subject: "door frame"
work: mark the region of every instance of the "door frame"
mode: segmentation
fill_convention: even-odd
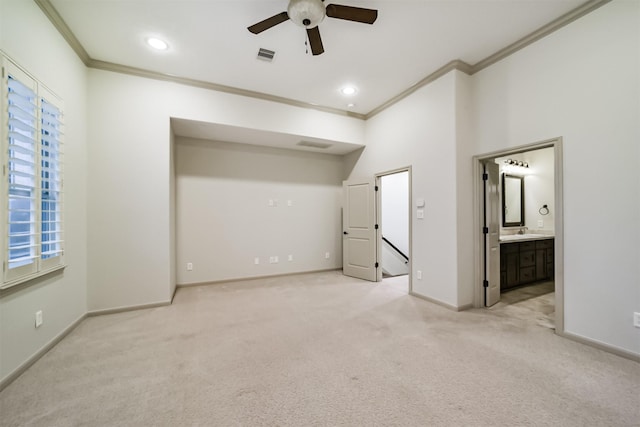
[[[555,333],[560,335],[564,333],[564,266],[563,197],[563,145],[562,136],[542,141],[474,156],[473,160],[474,216],[474,255],[474,308],[484,308],[484,289],[483,285],[484,259],[485,250],[482,230],[483,224],[483,193],[484,183],[482,179],[482,166],[483,162],[497,157],[501,157],[539,149],[552,147],[554,151],[554,202],[555,206],[554,225],[554,265],[555,299]]]
[[[412,271],[413,259],[412,252],[413,254],[412,211],[412,166],[408,166],[399,168],[378,173],[375,174],[375,184],[378,188],[382,188],[381,183],[381,178],[385,176],[397,174],[397,173],[408,172],[408,227],[409,246],[408,251],[409,262],[408,285],[408,294],[412,294],[413,290],[413,275]],[[380,230],[382,230],[382,220],[381,195],[382,191],[376,191],[376,214]],[[377,259],[381,261],[382,235],[381,231],[378,231],[376,237],[376,243]],[[377,269],[377,280],[378,282],[382,280],[382,268]]]

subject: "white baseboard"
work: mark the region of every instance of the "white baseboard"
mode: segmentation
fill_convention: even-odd
[[[1,391],[17,378],[36,362],[71,332],[87,317],[86,313],[77,319],[47,343],[35,353],[13,371],[0,381],[0,391]]]
[[[419,298],[440,306],[456,312],[462,311],[473,307],[472,303],[461,306],[454,306],[444,302],[413,292],[409,292],[409,295]]]
[[[624,358],[629,359],[633,361],[640,362],[640,354],[638,354],[613,346],[575,334],[569,332],[563,331],[556,331],[556,334],[560,336],[582,344],[587,345]]]
[[[167,301],[163,301],[138,305],[126,306],[119,307],[107,309],[93,310],[88,312],[87,316],[91,317],[95,316],[112,314],[130,311],[153,308],[161,307],[171,305],[172,299]]]
[[[338,268],[334,268],[318,270],[306,271],[295,272],[278,274],[270,275],[256,276],[242,277],[220,280],[216,281],[198,282],[181,284],[176,284],[177,288],[182,288],[200,286],[214,285],[230,283],[242,281],[258,280],[282,277],[319,273],[333,271],[341,271],[342,267]]]

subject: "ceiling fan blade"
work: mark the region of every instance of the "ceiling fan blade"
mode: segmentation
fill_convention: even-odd
[[[307,29],[307,33],[311,49],[313,55],[318,55],[323,54],[324,50],[319,30],[317,26],[316,27]]]
[[[326,15],[330,17],[335,18],[364,23],[372,24],[377,20],[378,11],[373,9],[369,9],[333,4],[326,5]]]
[[[254,34],[258,34],[264,31],[273,27],[274,26],[286,21],[289,19],[287,12],[285,11],[266,19],[251,26],[247,28],[250,32]]]

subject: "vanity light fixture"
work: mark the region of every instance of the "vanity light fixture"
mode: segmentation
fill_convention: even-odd
[[[515,166],[526,168],[529,168],[529,166],[527,162],[520,161],[516,160],[509,159],[505,160],[506,165]]]
[[[167,50],[168,48],[168,44],[164,41],[160,39],[152,37],[150,37],[146,39],[147,44],[153,48],[157,50]]]

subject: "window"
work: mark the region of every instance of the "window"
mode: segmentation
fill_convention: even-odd
[[[3,250],[3,279],[0,288],[6,288],[63,267],[63,196],[62,163],[62,113],[61,102],[41,84],[10,61],[3,59],[2,70],[2,142],[3,182],[1,196],[3,207],[0,211],[3,226],[1,239]]]

